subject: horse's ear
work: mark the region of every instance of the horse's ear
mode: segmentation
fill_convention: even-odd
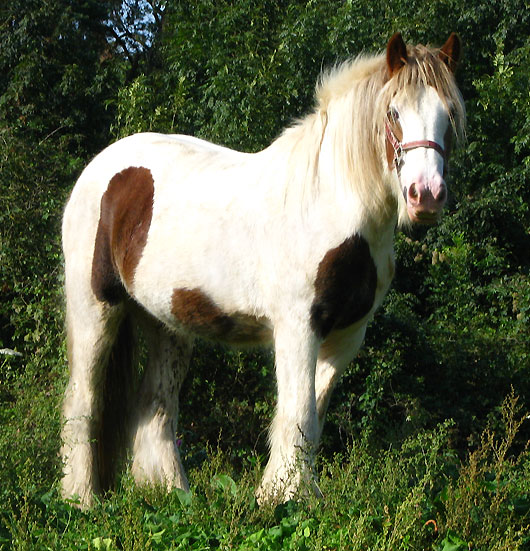
[[[450,70],[454,73],[460,60],[461,56],[462,47],[460,38],[457,34],[453,32],[449,37],[445,44],[442,47],[439,52],[439,56],[442,61],[446,63]]]
[[[387,45],[386,56],[387,66],[390,77],[391,77],[407,63],[407,54],[406,45],[403,40],[401,33],[397,32],[392,36]]]

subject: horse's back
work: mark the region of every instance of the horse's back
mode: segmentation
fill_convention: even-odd
[[[97,224],[100,217],[101,201],[113,178],[128,170],[130,175],[144,173],[143,181],[152,180],[155,187],[182,187],[193,180],[198,181],[197,174],[208,169],[213,170],[240,163],[248,155],[189,136],[148,133],[140,133],[122,139],[109,146],[96,156],[87,166],[78,179],[65,209],[63,220],[63,239],[67,248],[69,236],[78,241],[81,230],[88,234]]]
[[[247,155],[194,137],[182,135],[169,135],[154,133],[139,133],[124,138],[110,145],[101,152],[89,163],[80,176],[72,193],[72,197],[80,193],[90,194],[89,189],[94,194],[101,194],[106,188],[112,176],[130,167],[145,167],[151,170],[167,170],[168,166],[174,171],[178,162],[188,164],[200,162],[204,164],[213,163],[241,162]]]

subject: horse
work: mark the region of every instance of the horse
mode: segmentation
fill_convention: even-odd
[[[256,494],[259,502],[290,500],[305,491],[319,493],[315,468],[315,456],[332,390],[362,344],[368,322],[386,294],[395,271],[393,240],[396,227],[414,223],[433,224],[438,220],[447,198],[446,176],[452,136],[463,137],[466,110],[454,74],[461,55],[461,39],[453,32],[441,48],[406,45],[400,33],[394,34],[381,54],[362,54],[325,72],[317,84],[314,110],[284,131],[270,146],[256,153],[241,153],[190,136],[143,133],[123,138],[103,150],[86,166],[73,189],[64,212],[62,230],[65,267],[66,318],[69,379],[64,398],[61,454],[63,462],[62,495],[90,508],[95,496],[110,488],[118,458],[128,454],[129,468],[136,482],[190,490],[176,441],[179,392],[187,371],[194,341],[199,337],[235,346],[273,345],[278,399],[269,433],[270,455]],[[148,356],[141,378],[135,375],[133,328],[140,326]]]

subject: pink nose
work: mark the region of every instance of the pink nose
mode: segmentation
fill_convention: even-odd
[[[410,218],[415,222],[428,223],[435,223],[442,210],[447,198],[447,189],[443,180],[438,182],[433,182],[428,186],[421,182],[414,182],[409,186],[407,194],[407,204]]]

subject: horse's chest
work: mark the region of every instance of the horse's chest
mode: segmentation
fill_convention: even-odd
[[[324,339],[332,330],[345,328],[364,318],[371,310],[375,300],[377,284],[377,269],[371,254],[367,241],[360,235],[352,235],[337,247],[328,251],[320,261],[314,283],[315,294],[311,309],[311,325],[316,334]]]

